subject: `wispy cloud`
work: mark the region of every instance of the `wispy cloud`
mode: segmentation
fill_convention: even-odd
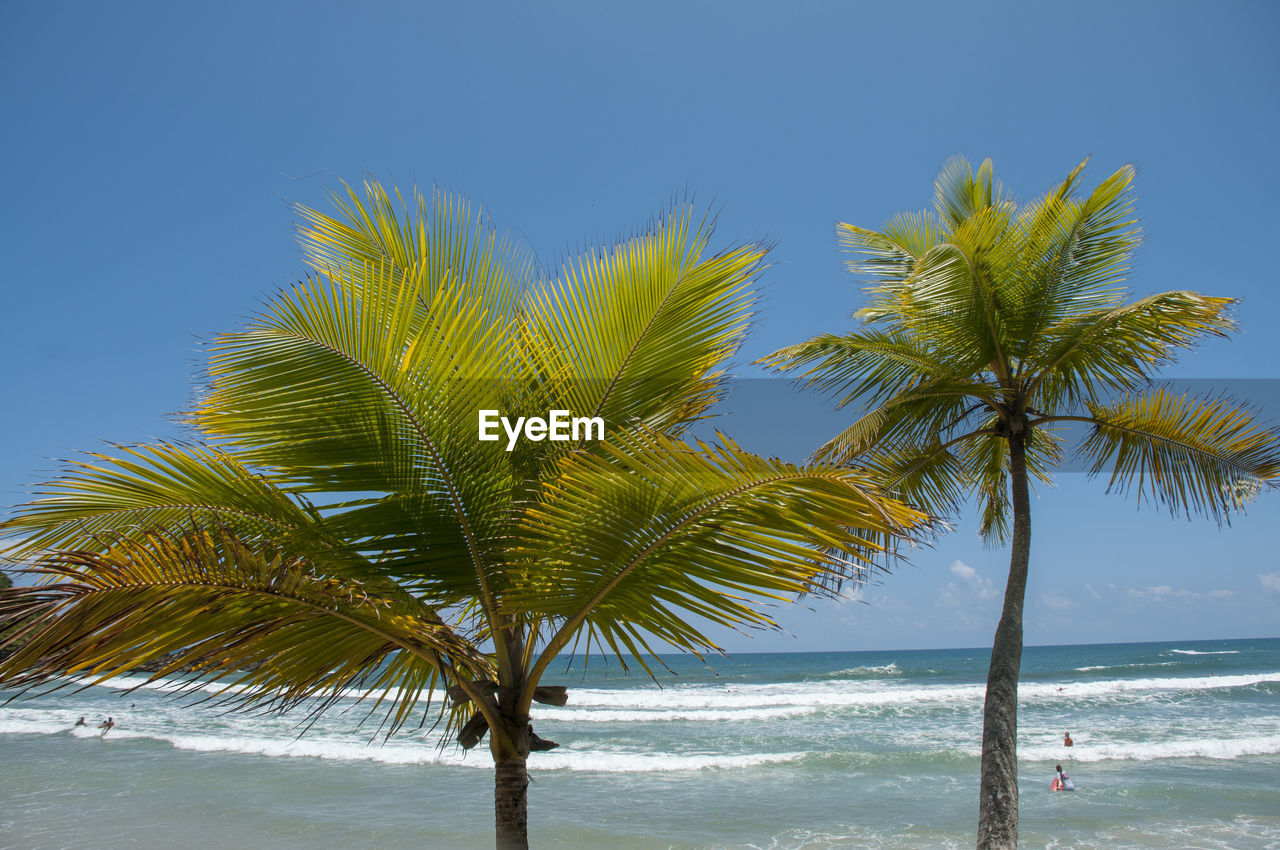
[[[1222,589],[1216,589],[1204,592],[1195,591],[1184,588],[1173,588],[1168,585],[1161,585],[1142,588],[1130,588],[1125,592],[1129,598],[1160,601],[1179,600],[1215,600],[1230,599],[1236,595],[1237,591]],[[1276,574],[1279,580],[1280,574]]]
[[[1266,574],[1256,574],[1259,580],[1265,593],[1269,595],[1280,595],[1280,571]]]
[[[1053,610],[1066,610],[1074,607],[1074,603],[1064,595],[1055,591],[1051,591],[1040,596],[1040,601],[1044,606]]]
[[[999,594],[992,581],[981,576],[975,568],[957,559],[948,569],[958,579],[949,582],[942,588],[937,605],[944,607],[959,608],[970,606],[976,601],[986,601],[996,598]]]

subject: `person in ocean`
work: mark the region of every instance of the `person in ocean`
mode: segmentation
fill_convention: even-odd
[[[1073,747],[1073,741],[1068,731],[1064,735],[1063,746],[1068,747]]]
[[[1055,765],[1056,775],[1050,786],[1052,791],[1075,791],[1075,786],[1069,776],[1063,769],[1060,763]]]
[[[77,727],[87,726],[86,720],[85,716],[81,716],[78,721],[73,725]]]
[[[112,717],[109,716],[106,721],[102,722],[99,727],[102,731],[99,736],[104,737],[115,725]]]

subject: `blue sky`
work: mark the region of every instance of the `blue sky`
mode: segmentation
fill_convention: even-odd
[[[1183,287],[1241,298],[1239,335],[1204,345],[1168,374],[1225,383],[1278,377],[1280,290],[1270,256],[1280,164],[1273,151],[1280,134],[1280,6],[1269,2],[893,3],[406,4],[402,3],[52,4],[11,0],[0,7],[0,168],[4,168],[0,441],[0,500],[9,505],[76,451],[176,434],[168,415],[188,406],[202,338],[240,324],[264,299],[302,274],[291,204],[325,207],[327,191],[367,175],[405,187],[438,185],[484,206],[496,224],[526,240],[548,270],[586,246],[629,233],[682,197],[719,210],[718,244],[765,238],[775,246],[744,362],[821,331],[848,329],[861,295],[833,238],[837,220],[876,227],[895,211],[927,206],[933,177],[948,156],[991,157],[1004,184],[1025,199],[1044,191],[1087,155],[1091,185],[1127,162],[1138,165],[1137,203],[1146,236],[1130,281],[1135,294]],[[1028,644],[1243,637],[1280,635],[1280,492],[1265,495],[1228,529],[1182,520],[1105,493],[1105,484],[1071,472],[1036,498],[1027,621]],[[998,616],[1008,552],[984,548],[968,515],[955,531],[855,601],[815,603],[778,612],[791,635],[723,636],[732,651],[877,649],[988,645]]]

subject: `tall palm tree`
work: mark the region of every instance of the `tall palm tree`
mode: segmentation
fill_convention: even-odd
[[[966,160],[949,161],[937,179],[934,211],[897,215],[880,232],[840,223],[837,230],[845,247],[862,255],[850,268],[874,277],[861,328],[844,335],[822,335],[765,358],[783,371],[800,371],[809,384],[863,409],[855,421],[815,453],[816,461],[857,462],[883,476],[889,492],[941,516],[953,514],[968,497],[977,496],[981,535],[1000,544],[1012,533],[1010,570],[990,663],[984,711],[978,847],[1013,848],[1017,838],[1016,717],[1024,600],[1031,544],[1030,483],[1045,482],[1067,456],[1066,427],[1088,425],[1088,437],[1074,449],[1095,475],[1110,470],[1110,487],[1163,503],[1172,511],[1204,514],[1220,522],[1280,474],[1280,447],[1275,433],[1254,423],[1247,410],[1220,397],[1196,399],[1150,384],[1158,369],[1201,338],[1231,331],[1230,299],[1176,290],[1130,300],[1122,283],[1139,233],[1131,208],[1132,169],[1124,166],[1085,197],[1078,188],[1084,162],[1048,194],[1020,206],[1005,197],[986,160],[975,174]]]
[[[865,475],[831,464],[797,465],[750,455],[725,438],[713,446],[681,437],[723,394],[724,366],[746,332],[764,251],[750,244],[711,254],[708,223],[683,210],[615,247],[589,253],[551,282],[537,280],[530,264],[459,200],[416,197],[416,215],[374,183],[336,197],[336,216],[302,208],[302,245],[315,274],[276,296],[248,326],[213,341],[207,385],[187,420],[193,441],[124,448],[71,465],[0,528],[26,536],[14,557],[32,560],[47,582],[0,595],[0,622],[20,623],[0,683],[21,690],[58,686],[66,675],[101,680],[163,658],[158,677],[192,670],[230,685],[221,697],[231,705],[322,710],[353,692],[387,707],[387,729],[406,723],[436,687],[446,689],[450,725],[465,748],[487,737],[495,768],[497,846],[527,847],[527,757],[555,745],[532,733],[533,703],[565,704],[566,689],[541,682],[549,664],[570,646],[610,650],[645,665],[653,644],[697,652],[717,649],[706,627],[770,627],[761,604],[812,588],[823,576],[861,571],[924,516],[880,494]],[[483,421],[501,416],[552,419],[509,438],[503,426],[481,440]],[[555,441],[555,410],[604,423]]]

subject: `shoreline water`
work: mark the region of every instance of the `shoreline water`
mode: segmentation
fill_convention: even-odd
[[[601,664],[562,672],[555,680],[570,687],[570,704],[535,715],[539,731],[565,746],[531,759],[530,833],[533,846],[682,848],[967,847],[974,832],[984,649],[889,652],[754,654],[715,660],[712,671],[690,658],[665,659],[677,672],[658,685]],[[0,845],[14,848],[152,846],[166,831],[194,847],[492,847],[492,780],[486,751],[440,750],[429,723],[370,746],[377,723],[357,727],[357,710],[325,718],[299,738],[300,717],[231,715],[173,700],[159,689],[94,688],[0,707],[0,757],[8,775],[0,794]],[[1022,834],[1026,847],[1269,847],[1280,842],[1273,781],[1280,766],[1280,639],[1027,648],[1020,711]],[[1064,795],[1047,792],[1054,760],[1063,760],[1080,790]],[[103,739],[93,727],[110,712],[120,725]],[[1077,743],[1068,751],[1060,743],[1067,730]],[[70,727],[84,713],[90,729]]]

